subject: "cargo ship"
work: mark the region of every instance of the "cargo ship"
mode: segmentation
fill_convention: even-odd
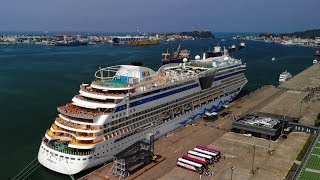
[[[162,62],[163,66],[164,64],[173,63],[183,63],[183,59],[189,59],[190,53],[190,51],[186,49],[180,50],[181,46],[180,44],[177,49],[173,54],[173,57],[169,57],[169,58],[167,57],[171,55],[170,54],[167,48],[167,52],[163,53],[162,54],[163,57]]]
[[[70,102],[57,108],[58,114],[53,123],[46,131],[42,139],[38,154],[38,161],[45,167],[53,171],[64,174],[75,174],[87,169],[112,161],[114,156],[136,142],[145,139],[147,134],[152,133],[157,139],[181,127],[194,122],[208,113],[213,113],[226,106],[236,97],[247,82],[245,75],[246,65],[240,60],[230,57],[225,51],[222,56],[209,58],[197,56],[193,61],[184,59],[182,63],[175,63],[165,64],[155,71],[147,67],[134,65],[117,65],[98,69],[94,74],[95,79],[90,83],[80,85],[79,94],[75,95]]]

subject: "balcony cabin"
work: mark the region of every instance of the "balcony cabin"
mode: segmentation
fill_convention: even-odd
[[[58,107],[57,109],[60,113],[65,115],[67,116],[84,119],[92,119],[100,115],[108,115],[114,111],[114,109],[112,108],[98,108],[94,109],[82,107],[80,107],[76,105],[69,103],[71,104],[66,104],[68,105]]]

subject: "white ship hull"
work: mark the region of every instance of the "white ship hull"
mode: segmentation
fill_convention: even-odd
[[[46,146],[44,142],[40,145],[40,149],[38,155],[38,159],[41,164],[47,168],[60,173],[65,174],[75,174],[86,169],[100,165],[107,162],[110,162],[116,154],[125,149],[134,143],[145,138],[148,132],[152,132],[155,134],[155,138],[157,139],[175,130],[176,129],[191,123],[201,117],[207,112],[213,112],[219,109],[223,106],[229,104],[238,94],[241,90],[244,85],[243,84],[238,91],[234,93],[211,102],[199,107],[198,108],[182,114],[176,117],[171,120],[156,127],[151,127],[143,130],[133,135],[123,139],[115,143],[115,138],[110,139],[101,143],[96,146],[94,153],[86,156],[72,155],[57,151],[50,148]]]

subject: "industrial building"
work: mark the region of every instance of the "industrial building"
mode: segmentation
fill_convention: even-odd
[[[232,125],[232,131],[235,132],[245,134],[251,134],[252,136],[275,140],[280,136],[282,131],[283,131],[284,125],[284,121],[277,119],[269,117],[252,115],[246,115],[234,121]]]

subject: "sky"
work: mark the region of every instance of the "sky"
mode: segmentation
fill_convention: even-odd
[[[320,0],[1,0],[0,7],[0,31],[69,31],[84,32],[88,31],[103,32],[132,32],[138,29],[145,32],[170,32],[200,30],[210,30],[214,32],[292,32],[320,28],[320,13],[319,15]]]

